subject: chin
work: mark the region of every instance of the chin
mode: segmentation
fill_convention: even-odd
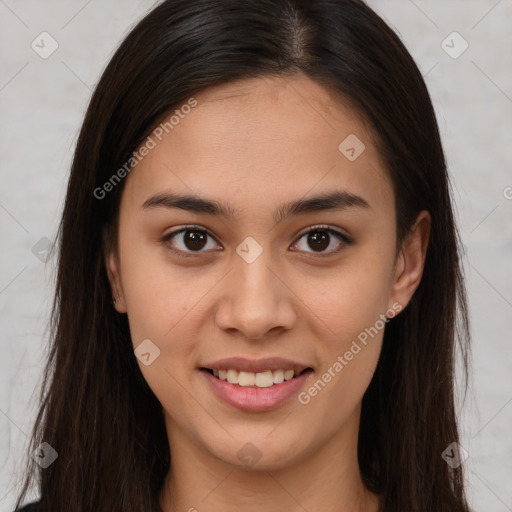
[[[288,468],[296,464],[304,453],[290,437],[289,434],[282,436],[275,436],[271,439],[267,436],[270,431],[266,429],[264,433],[258,437],[245,434],[243,438],[230,439],[225,446],[220,449],[218,444],[211,446],[209,451],[217,458],[222,461],[241,470],[258,471],[274,471]]]

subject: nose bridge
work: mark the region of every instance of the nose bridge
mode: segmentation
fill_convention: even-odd
[[[251,299],[250,294],[262,296],[268,293],[269,295],[273,292],[270,288],[274,287],[274,276],[268,267],[277,266],[276,262],[272,260],[272,253],[270,248],[266,243],[264,247],[260,236],[261,245],[253,236],[247,236],[236,248],[236,256],[233,257],[234,271],[235,279],[238,279],[238,284],[242,286],[244,293],[244,300]]]
[[[274,302],[278,300],[276,296],[281,291],[276,289],[276,277],[269,267],[272,267],[272,263],[269,250],[267,254],[259,256],[255,261],[248,263],[242,259],[235,263],[235,292],[239,301],[248,304],[252,303],[256,304],[261,303],[263,299],[270,307],[270,302]]]
[[[292,294],[275,275],[279,266],[272,260],[271,251],[256,244],[254,240],[247,240],[247,245],[242,242],[238,247],[233,262],[234,267],[230,277],[230,282],[217,311],[217,323],[221,329],[236,329],[243,333],[245,337],[252,339],[260,338],[268,331],[277,327],[287,329],[291,328],[295,319]]]

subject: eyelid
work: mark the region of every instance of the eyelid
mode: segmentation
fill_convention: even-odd
[[[188,230],[195,230],[207,233],[208,235],[214,239],[215,239],[215,236],[206,228],[202,226],[198,225],[185,225],[180,227],[180,228],[165,234],[162,237],[163,240],[171,238],[172,236]]]
[[[352,241],[350,237],[339,228],[334,228],[328,225],[323,224],[314,225],[309,227],[302,231],[296,236],[299,238],[308,233],[316,230],[320,231],[320,230],[328,232],[338,236],[348,243],[351,243]]]

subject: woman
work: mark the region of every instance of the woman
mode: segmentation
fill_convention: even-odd
[[[60,254],[51,348],[40,410],[33,435],[34,462],[17,503],[18,508],[33,477],[39,474],[41,499],[34,510],[112,511],[325,510],[415,512],[467,511],[462,465],[446,462],[460,459],[454,403],[454,352],[459,339],[465,365],[468,339],[467,309],[445,161],[432,104],[420,72],[395,33],[360,0],[175,0],[162,2],[130,32],[109,63],[91,99],[76,148],[60,230]]]

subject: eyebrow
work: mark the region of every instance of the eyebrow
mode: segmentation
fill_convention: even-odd
[[[330,210],[341,210],[356,207],[366,209],[370,208],[369,202],[359,196],[340,189],[326,194],[314,196],[309,198],[296,200],[279,206],[274,214],[274,222],[278,223],[290,216],[294,216],[305,213]],[[142,205],[143,209],[163,208],[174,209],[180,209],[196,213],[202,213],[221,217],[232,220],[236,217],[236,210],[229,204],[221,203],[217,201],[190,195],[183,195],[171,193],[151,195]]]

